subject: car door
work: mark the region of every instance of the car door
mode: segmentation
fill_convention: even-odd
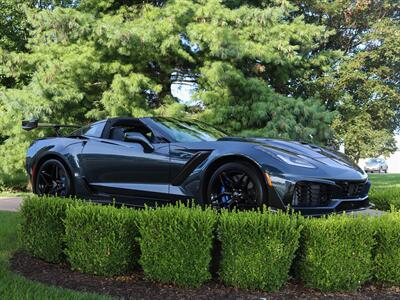
[[[118,202],[136,206],[151,205],[168,201],[169,183],[169,147],[168,143],[159,143],[153,144],[154,150],[148,153],[140,143],[100,138],[91,138],[86,143],[79,158],[84,171],[84,176],[91,188],[97,196],[105,195],[108,198],[113,198]]]

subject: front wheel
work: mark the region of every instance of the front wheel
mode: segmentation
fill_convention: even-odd
[[[45,195],[58,196],[65,197],[71,195],[72,190],[71,181],[70,177],[68,172],[64,166],[61,162],[55,159],[51,159],[44,162],[39,168],[36,178],[35,190],[36,194],[41,195]]]
[[[218,168],[211,177],[208,185],[207,192],[208,203],[213,207],[218,209],[222,208],[233,209],[231,208],[248,209],[259,207],[264,203],[267,196],[267,193],[263,179],[255,167],[248,163],[242,162],[230,162],[232,163],[227,163]]]

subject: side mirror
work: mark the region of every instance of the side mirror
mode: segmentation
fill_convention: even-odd
[[[140,133],[136,132],[129,132],[124,134],[124,141],[138,143],[142,145],[144,149],[145,152],[150,152],[154,151],[154,147],[153,146],[148,140],[145,136]]]
[[[27,131],[33,130],[34,129],[38,127],[38,121],[40,120],[33,118],[35,119],[32,119],[28,121],[22,121],[22,128]]]

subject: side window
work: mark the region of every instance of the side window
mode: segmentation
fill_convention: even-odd
[[[117,140],[124,140],[124,137],[125,133],[134,132],[140,133],[144,136],[151,142],[153,142],[154,137],[152,132],[147,128],[142,126],[143,127],[135,126],[117,126],[110,129],[110,139]]]
[[[101,137],[104,128],[105,122],[98,122],[100,123],[96,123],[83,127],[77,131],[76,131],[71,135],[82,135],[94,137]]]

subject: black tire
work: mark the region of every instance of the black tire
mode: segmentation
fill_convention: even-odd
[[[212,175],[208,183],[207,190],[207,203],[213,207],[218,209],[222,208],[233,209],[231,208],[248,209],[260,207],[266,202],[267,196],[267,192],[263,178],[256,168],[253,165],[246,162],[231,162],[223,165],[216,170]]]
[[[71,178],[69,173],[63,163],[56,159],[50,159],[41,164],[36,175],[35,189],[35,193],[39,195],[46,195],[66,197],[71,196],[73,191]]]

